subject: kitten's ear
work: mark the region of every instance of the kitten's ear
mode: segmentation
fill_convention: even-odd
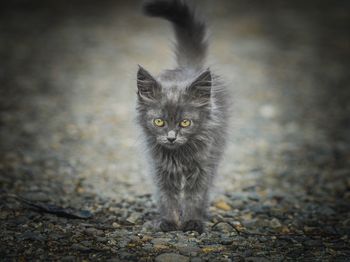
[[[207,69],[198,76],[191,84],[187,89],[187,90],[191,96],[192,99],[199,100],[202,104],[206,104],[210,101],[211,93],[212,81],[212,77],[211,73],[209,69]]]
[[[161,87],[159,84],[149,72],[139,65],[139,68],[137,74],[137,83],[138,93],[137,91],[138,97],[142,100],[154,100],[159,95],[161,91]]]

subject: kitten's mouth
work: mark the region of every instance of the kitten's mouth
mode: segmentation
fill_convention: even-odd
[[[172,149],[177,147],[178,145],[178,143],[165,143],[161,145],[166,146],[164,147],[168,148]]]

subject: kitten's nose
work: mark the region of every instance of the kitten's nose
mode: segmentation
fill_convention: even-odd
[[[167,136],[167,140],[172,143],[176,140],[176,132],[173,130],[172,130],[168,132]]]
[[[176,137],[167,137],[167,140],[172,143],[176,140]]]

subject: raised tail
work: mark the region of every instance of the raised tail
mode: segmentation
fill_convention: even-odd
[[[176,40],[176,57],[178,66],[184,68],[202,69],[205,62],[207,50],[206,31],[206,27],[204,22],[199,20],[195,15],[194,10],[190,8],[184,0],[151,0],[145,2],[143,6],[144,14],[155,17],[160,17],[172,22],[174,28]]]

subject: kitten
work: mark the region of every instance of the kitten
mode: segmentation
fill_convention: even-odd
[[[138,121],[144,133],[158,191],[158,202],[160,215],[159,228],[163,231],[179,230],[203,232],[203,220],[206,216],[206,211],[208,204],[208,193],[213,179],[217,172],[218,164],[223,152],[226,138],[228,111],[228,98],[224,86],[218,82],[218,77],[213,75],[204,65],[207,50],[206,31],[205,24],[196,17],[193,11],[184,0],[154,0],[145,2],[143,9],[146,15],[160,17],[170,21],[174,28],[176,39],[176,51],[177,67],[172,70],[166,70],[157,77],[153,76],[140,65],[137,74],[138,101],[137,105]]]

